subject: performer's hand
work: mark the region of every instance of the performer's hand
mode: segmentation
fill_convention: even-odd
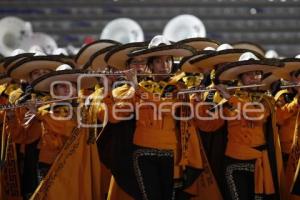
[[[226,90],[226,86],[222,84],[217,84],[219,85],[215,85],[214,88],[220,93],[223,98],[227,99],[227,100],[231,98],[231,96],[227,89]]]
[[[198,92],[196,93],[195,94],[194,99],[198,102],[200,102],[204,101],[204,92]],[[205,85],[201,84],[199,85],[193,89],[197,90],[201,90],[205,89]]]
[[[37,104],[35,94],[32,94],[32,96],[31,100],[27,101],[25,105],[29,112],[33,114],[36,114],[37,112]]]
[[[125,75],[128,81],[131,81],[133,85],[137,86],[138,84],[137,76],[137,72],[136,69],[132,68],[132,69],[125,71],[124,72]]]

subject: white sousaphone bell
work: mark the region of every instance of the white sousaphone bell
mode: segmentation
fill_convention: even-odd
[[[168,22],[164,28],[163,33],[164,36],[169,40],[175,42],[185,39],[199,37],[206,37],[206,31],[205,27],[203,23],[200,19],[193,15],[187,14],[182,14],[184,15],[179,15],[173,18]]]
[[[279,57],[278,53],[274,50],[270,49],[272,50],[268,50],[265,54],[265,57],[271,59],[275,58],[279,58]]]
[[[43,33],[36,32],[31,35],[27,37],[22,38],[21,45],[20,43],[20,48],[26,50],[24,51],[29,51],[29,49],[33,46],[38,46],[47,54],[52,54],[54,50],[55,50],[59,47],[58,46],[55,40],[50,35]]]
[[[103,30],[101,34],[100,39],[108,39],[120,42],[121,43],[144,42],[144,34],[142,29],[140,25],[135,21],[131,19],[127,18],[119,18],[114,20],[113,20],[106,25]]]
[[[2,54],[5,56],[10,56],[12,52],[16,49],[21,48],[20,45],[23,38],[28,37],[32,34],[32,27],[30,23],[30,22],[23,21],[22,19],[15,17],[5,17],[0,20],[0,28],[1,26],[0,33],[0,54]]]

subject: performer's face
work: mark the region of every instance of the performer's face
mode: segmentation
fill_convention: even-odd
[[[242,74],[241,76],[241,80],[243,84],[243,85],[260,84],[261,84],[262,76],[262,72],[260,71],[250,71],[252,72],[247,72]]]
[[[129,66],[130,70],[131,69],[135,68],[138,74],[139,73],[148,73],[150,72],[147,67],[147,59],[145,58],[134,58],[130,61]]]
[[[152,70],[153,68],[153,73],[163,74],[167,74],[171,73],[173,62],[172,57],[170,56],[158,56],[160,57],[155,57],[151,63],[150,62],[151,68]]]
[[[46,69],[36,69],[32,71],[31,70],[29,77],[30,80],[29,81],[31,82],[36,79],[42,76],[51,72],[52,71],[54,70]]]
[[[77,95],[77,88],[75,83],[71,83],[71,85],[67,84],[60,83],[55,85],[54,86],[53,90],[55,95],[58,96],[62,96],[67,97],[71,96],[72,97],[76,97]]]
[[[173,60],[171,56],[157,56],[159,57],[154,57],[151,63],[149,63],[149,67],[151,68],[153,73],[158,74],[166,74],[166,77],[162,76],[156,76],[155,78],[157,81],[162,80],[166,78],[168,74],[170,74],[172,70]]]

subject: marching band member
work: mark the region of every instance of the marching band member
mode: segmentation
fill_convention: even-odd
[[[178,45],[172,45],[163,38],[157,36],[151,41],[147,49],[138,50],[128,55],[130,56],[148,58],[148,66],[153,74],[160,74],[163,76],[154,76],[153,80],[163,84],[163,88],[160,93],[151,92],[146,88],[141,85],[139,86],[137,82],[136,74],[132,72],[128,72],[127,76],[129,80],[135,83],[135,87],[130,89],[132,97],[128,96],[128,91],[126,96],[116,101],[114,105],[127,108],[125,102],[136,104],[142,107],[135,111],[135,115],[139,117],[136,122],[136,126],[133,138],[133,142],[137,148],[133,154],[133,165],[137,182],[138,182],[140,199],[171,199],[175,197],[175,188],[189,187],[181,184],[191,184],[184,181],[194,182],[191,180],[182,180],[182,173],[192,165],[196,170],[200,170],[202,166],[202,162],[196,134],[192,127],[181,134],[188,134],[190,139],[184,144],[178,141],[182,140],[176,133],[176,123],[170,113],[164,113],[161,119],[153,120],[154,114],[157,114],[149,104],[153,104],[156,106],[166,103],[172,105],[177,98],[165,96],[164,89],[169,89],[168,95],[172,94],[176,88],[177,81],[184,77],[180,74],[178,77],[171,78],[169,82],[163,82],[169,78],[168,74],[172,72],[173,56],[188,56],[194,52],[189,47]],[[175,89],[170,90],[170,87]]]
[[[135,125],[135,120],[134,118],[126,120],[116,123],[108,123],[104,131],[99,139],[99,146],[100,158],[111,171],[112,175],[108,199],[128,199],[137,198],[139,193],[138,188],[133,169],[132,154],[135,148],[133,144],[133,137]],[[137,42],[135,43],[130,43],[118,46],[109,51],[105,57],[105,60],[108,66],[111,66],[121,72],[125,70],[135,69],[140,74],[146,74],[150,72],[147,66],[147,58],[141,58],[129,57],[128,54],[135,50],[145,48],[147,47],[148,43],[144,42]],[[127,94],[131,92],[130,85],[125,82],[117,76],[108,76],[111,82],[115,81],[112,89],[113,99],[120,99]],[[146,76],[139,76],[139,82],[143,81]],[[117,84],[119,80],[121,84]]]
[[[237,199],[242,200],[258,198],[263,199],[267,198],[276,199],[280,199],[282,186],[281,183],[283,174],[280,147],[276,130],[274,106],[270,97],[257,92],[257,87],[241,90],[232,95],[227,91],[223,85],[216,85],[215,88],[219,91],[223,98],[227,99],[230,107],[226,108],[222,108],[217,119],[211,119],[207,121],[197,120],[196,123],[201,127],[212,131],[222,126],[226,120],[228,133],[227,138],[227,143],[225,153],[225,167],[224,171],[225,185],[225,199]],[[261,84],[261,76],[265,73],[270,72],[278,68],[279,64],[260,60],[253,53],[245,53],[240,58],[238,62],[231,63],[217,69],[216,74],[217,78],[221,80],[239,80],[242,85]],[[200,106],[199,112],[203,116],[207,116],[207,106]],[[247,112],[245,116],[246,109],[245,104],[250,109],[258,109],[257,105],[263,106],[261,110]]]
[[[17,146],[11,142],[11,135],[8,128],[8,120],[9,116],[6,111],[1,109],[0,113],[1,129],[2,130],[0,136],[1,145],[0,150],[1,154],[0,159],[0,199],[20,199],[22,198],[20,174],[18,162],[17,151]],[[16,84],[13,84],[11,78],[4,73],[0,75],[0,103],[2,107],[8,104],[10,95],[14,90],[18,88]]]
[[[282,148],[282,152],[286,163],[286,172],[287,190],[291,192],[291,186],[293,183],[298,163],[300,157],[299,150],[300,145],[298,133],[299,109],[298,100],[299,102],[299,93],[300,91],[298,86],[293,88],[297,93],[291,103],[287,103],[283,106],[277,108],[277,122],[280,127],[279,131],[280,135],[280,140]],[[294,58],[288,58],[281,61],[285,63],[285,67],[280,70],[275,71],[275,75],[293,83],[298,84],[300,79],[299,80],[300,69],[299,67],[300,59]],[[300,198],[292,195],[288,198],[295,199]]]
[[[222,44],[215,50],[205,50],[198,53],[199,55],[192,56],[191,58],[184,60],[180,64],[183,71],[192,72],[204,72],[204,77],[209,77],[208,84],[204,79],[204,83],[201,83],[201,86],[207,86],[207,88],[213,88],[215,84],[218,84],[217,81],[221,82],[220,81],[215,79],[215,70],[228,63],[236,62],[242,54],[249,51],[245,49],[233,49],[232,45],[226,44]],[[207,158],[208,158],[210,166],[217,181],[223,195],[226,193],[222,188],[223,183],[224,179],[222,175],[224,166],[222,162],[223,153],[225,149],[227,140],[226,139],[227,134],[221,126],[218,130],[215,130],[213,134],[210,133],[202,127],[198,127],[198,131],[201,137]],[[210,103],[215,105],[216,108],[219,105],[227,104],[225,100],[221,98],[220,93],[213,90],[202,93],[201,101],[205,103]],[[227,81],[223,81],[222,79],[221,83],[233,85],[237,82],[233,80]],[[191,98],[196,101],[198,95],[192,93]],[[258,58],[264,58],[256,53],[252,51]]]
[[[24,160],[22,172],[23,172],[22,178],[23,182],[22,185],[25,198],[29,198],[35,190],[39,182],[38,174],[41,168],[38,164],[39,151],[37,147],[42,133],[41,122],[32,115],[28,115],[27,109],[23,107],[24,108],[18,108],[11,112],[12,115],[10,119],[11,121],[10,125],[12,140],[17,144],[24,146],[23,150]],[[31,99],[32,95],[35,95],[35,98],[41,101],[47,100],[50,97],[42,93],[34,93],[30,84],[35,80],[42,76],[55,70],[60,65],[64,64],[60,56],[34,56],[21,59],[6,67],[7,72],[12,79],[17,81],[22,80],[29,84],[24,91],[19,88],[12,93],[13,98],[10,98],[10,103],[21,104]]]
[[[103,72],[110,68],[105,61],[104,58],[109,51],[120,45],[121,44],[117,42],[112,40],[98,40],[86,45],[80,50],[76,56],[75,60],[77,64],[78,68],[81,68],[88,71],[91,75],[95,74],[96,77],[98,73]],[[97,84],[87,99],[86,105],[87,107],[89,119],[95,125],[91,130],[97,138],[96,134],[100,131],[97,124],[99,124],[97,120],[97,111],[101,102],[101,98],[99,97],[103,91],[103,86],[98,84]],[[101,190],[104,195],[107,196],[109,189],[110,181],[111,177],[111,173],[103,161],[100,149],[99,147],[98,149],[101,161]]]
[[[130,175],[134,173],[129,170],[133,168],[123,166],[133,165],[128,160],[127,164],[119,165],[120,160],[125,161],[127,160],[123,158],[130,155],[132,145],[127,145],[130,138],[127,134],[132,134],[134,121],[132,120],[128,120],[117,124],[109,123],[102,128],[101,135],[97,141],[98,149],[101,161],[101,180],[102,190],[109,193],[107,199],[122,199],[131,198],[124,191],[119,188],[115,181],[115,178],[121,186],[123,188],[131,194],[131,196],[135,196],[133,190],[130,188],[137,188],[137,183],[135,183]],[[107,76],[109,83],[109,89],[114,82],[115,87],[113,91],[120,90],[124,92],[129,88],[127,84],[122,84],[118,85],[117,81],[123,81],[118,78],[122,75],[114,74],[111,75],[106,72],[109,68],[110,72],[114,69],[114,72],[119,73],[119,70],[123,70],[129,67],[138,67],[141,71],[143,67],[143,59],[135,60],[131,59],[126,55],[132,50],[145,47],[147,43],[142,42],[138,43],[131,43],[123,45],[115,45],[100,49],[92,54],[85,65],[85,69],[94,71],[95,75],[99,72],[103,72]],[[94,124],[99,124],[97,111],[101,104],[102,99],[100,97],[104,89],[105,91],[104,85],[96,85],[95,90],[88,98],[88,103],[90,115]],[[94,127],[92,131],[96,133],[100,132],[99,127]],[[130,180],[131,182],[124,184],[122,180]],[[103,43],[93,43],[98,46]],[[118,145],[111,145],[114,143],[118,143]],[[83,50],[81,54],[86,54]],[[111,178],[112,173],[115,177]]]
[[[290,152],[293,139],[293,132],[290,128],[294,125],[293,124],[290,120],[283,120],[284,116],[284,114],[282,117],[282,111],[288,106],[286,105],[292,102],[289,100],[287,95],[289,94],[288,90],[284,89],[277,92],[274,98],[276,104],[277,112],[277,118],[278,132],[279,132],[283,161],[285,170],[286,168]],[[291,99],[294,100],[294,99],[295,98]],[[295,121],[296,120],[292,121],[295,122]],[[290,134],[288,133],[292,133],[292,134]]]
[[[3,124],[2,134],[1,138],[2,142],[2,150],[1,159],[4,159],[2,163],[1,172],[3,178],[0,182],[0,187],[5,186],[4,192],[2,194],[3,198],[22,198],[22,185],[21,181],[22,167],[21,168],[22,160],[20,152],[19,154],[20,145],[15,145],[17,144],[11,142],[11,132],[8,126],[8,119],[12,119],[14,117],[9,115],[10,112],[2,111],[1,112],[1,120]],[[14,81],[8,76],[4,73],[6,68],[25,58],[34,56],[33,54],[27,53],[18,49],[13,52],[11,56],[2,59],[0,65],[0,71],[4,74],[1,74],[1,103],[4,106],[9,103],[14,103],[22,95],[22,91],[19,84]]]
[[[100,173],[100,163],[95,142],[89,138],[91,137],[88,130],[84,125],[89,125],[90,123],[87,119],[87,111],[75,100],[79,98],[79,93],[78,89],[85,89],[93,87],[97,83],[97,79],[93,77],[86,77],[81,79],[81,85],[77,85],[78,80],[83,74],[83,70],[73,69],[67,65],[62,65],[55,71],[41,77],[32,82],[33,90],[48,93],[52,90],[53,99],[61,99],[64,101],[45,105],[36,110],[35,104],[29,104],[28,108],[41,122],[43,130],[39,145],[40,152],[39,155],[39,165],[42,166],[42,173],[43,179],[39,186],[31,198],[32,199],[68,199],[104,199],[104,195],[100,185],[101,178]]]

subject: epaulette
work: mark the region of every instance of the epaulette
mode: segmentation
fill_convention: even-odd
[[[124,99],[132,97],[132,96],[134,93],[135,92],[134,88],[127,84],[125,84],[125,85],[118,87],[112,90],[112,94],[114,98],[119,99]]]
[[[168,84],[174,85],[175,84],[179,81],[186,76],[185,72],[181,72],[177,74],[170,78],[170,81],[169,79]]]
[[[194,75],[192,76],[187,76],[183,77],[183,81],[187,87],[188,88],[190,88],[200,85],[202,77],[201,79],[201,76]]]
[[[51,105],[49,104],[45,104],[47,105],[44,105],[38,108],[38,111],[50,111]]]
[[[2,84],[0,86],[0,94],[1,96],[6,89],[8,84],[6,83]]]
[[[139,85],[141,87],[147,91],[148,92],[152,92],[150,93],[157,92],[157,90],[161,90],[162,88],[157,82],[150,80],[144,80],[140,82]]]
[[[9,96],[11,92],[12,92],[20,88],[17,84],[8,84],[5,90],[5,94]]]
[[[8,96],[9,96],[9,103],[13,104],[22,96],[23,92],[21,88],[19,88],[15,90],[11,92],[10,92]]]

